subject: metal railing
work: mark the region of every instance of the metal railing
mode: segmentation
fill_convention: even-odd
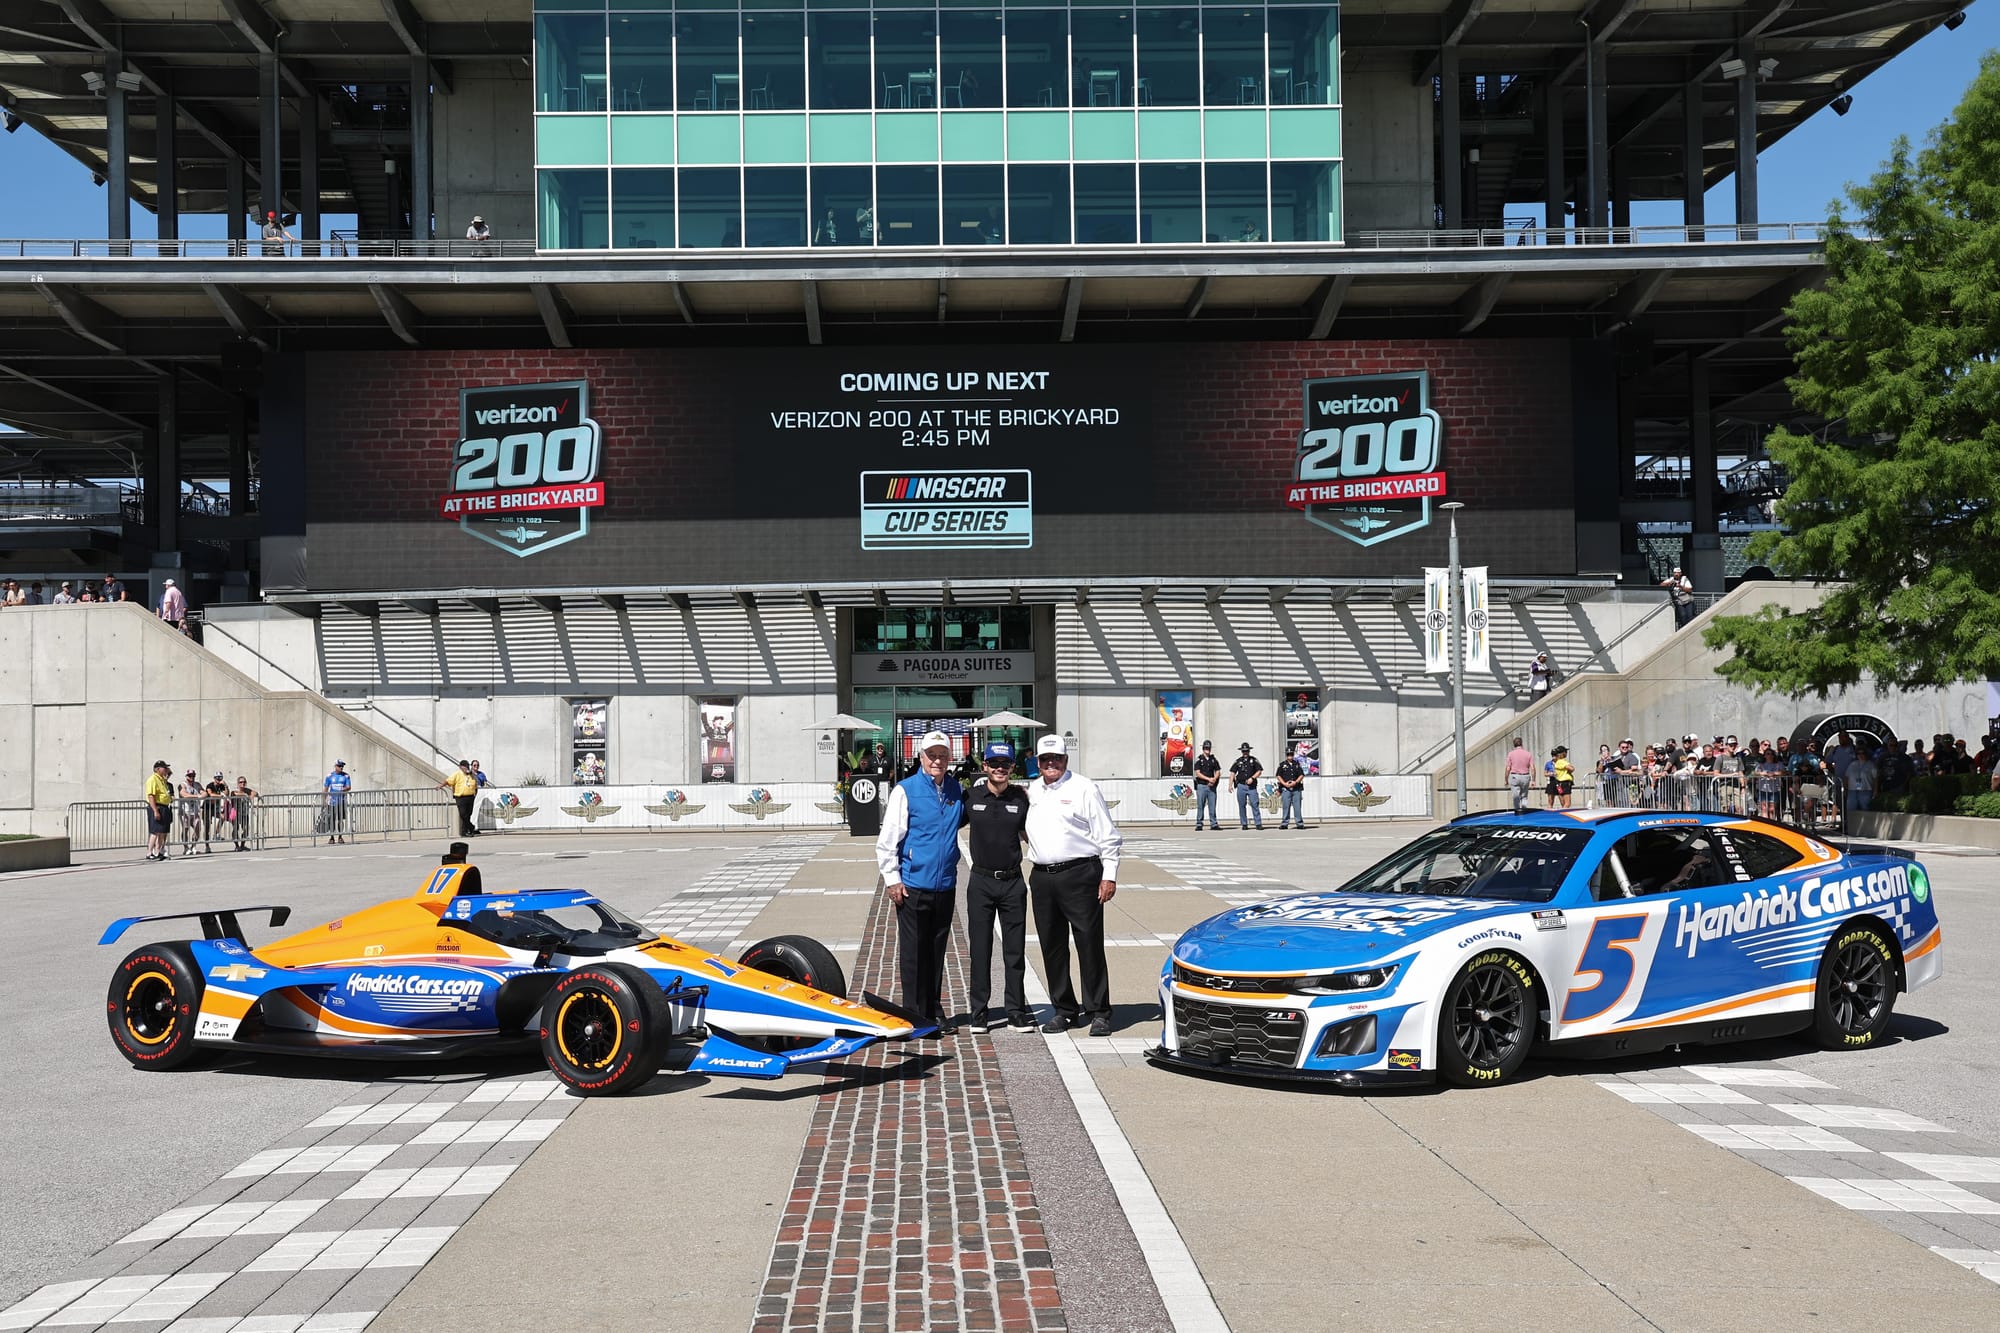
[[[487,240],[359,238],[350,233],[319,240],[268,242],[261,239],[122,239],[0,238],[0,259],[217,259],[240,258],[339,259],[367,258],[460,259],[559,257],[619,257],[688,253],[671,248],[541,251],[533,237],[492,238]],[[1533,228],[1421,229],[1360,232],[1344,240],[1346,249],[1423,250],[1529,246],[1676,246],[1733,243],[1823,243],[1829,231],[1825,222],[1671,225],[1592,228]],[[1220,252],[1249,257],[1264,249],[1286,248],[1284,241],[1261,245],[1117,247],[1139,253],[1157,250]],[[784,247],[794,253],[820,255],[874,251],[885,247],[854,246]],[[1016,246],[1017,250],[1045,253],[1075,253],[1075,246]],[[784,252],[779,249],[743,249],[733,253],[765,257]],[[703,250],[694,254],[710,261],[731,252]],[[1304,243],[1338,254],[1340,244]],[[949,252],[969,247],[934,246],[921,249]]]
[[[1818,783],[1807,783],[1790,774],[1768,775],[1753,772],[1728,774],[1665,774],[1651,777],[1639,769],[1606,774],[1579,775],[1572,803],[1604,808],[1640,808],[1735,814],[1758,814],[1829,834],[1844,833],[1846,800],[1843,785],[1829,777]]]
[[[337,837],[354,841],[390,841],[449,836],[456,830],[456,807],[446,793],[434,788],[353,791],[342,805],[329,804],[323,792],[267,794],[248,802],[235,798],[176,798],[172,825],[166,838],[169,855],[204,854],[196,849],[242,845],[250,850],[320,844]],[[66,827],[73,852],[143,849],[148,839],[148,807],[143,800],[74,803],[69,806]]]

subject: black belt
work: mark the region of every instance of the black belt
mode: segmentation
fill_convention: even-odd
[[[1013,869],[1005,869],[991,868],[974,864],[971,868],[974,873],[999,881],[1017,879],[1021,877],[1021,873],[1018,863]]]
[[[1091,863],[1101,863],[1101,856],[1088,856],[1054,863],[1038,864],[1037,869],[1041,872],[1060,872]]]

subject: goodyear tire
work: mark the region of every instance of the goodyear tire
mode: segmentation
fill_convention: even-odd
[[[671,1009],[660,986],[643,969],[613,961],[580,968],[565,974],[551,989],[543,1007],[540,1034],[542,1052],[551,1071],[571,1091],[581,1096],[610,1095],[647,1083],[661,1068],[671,1033]]]
[[[1446,1082],[1463,1087],[1489,1086],[1510,1080],[1525,1063],[1537,1034],[1539,998],[1536,977],[1523,961],[1507,951],[1492,951],[1472,957],[1454,976],[1444,993],[1438,1025],[1438,1072]]]
[[[847,998],[847,988],[843,970],[831,951],[818,941],[806,936],[779,936],[759,942],[744,953],[739,960],[742,965],[842,998]]]
[[[1815,1038],[1827,1049],[1862,1049],[1875,1044],[1891,1019],[1897,991],[1897,972],[1894,948],[1878,925],[1858,921],[1837,930],[1825,950],[1816,980],[1813,1013]]]
[[[204,986],[201,972],[185,942],[146,945],[130,953],[116,969],[107,991],[107,1019],[112,1037],[121,1054],[136,1068],[165,1070],[184,1067],[197,1053],[194,1037]]]

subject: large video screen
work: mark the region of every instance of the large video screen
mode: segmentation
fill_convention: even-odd
[[[296,582],[316,590],[1036,578],[1406,575],[1444,556],[1440,500],[1459,499],[1465,556],[1507,573],[1574,573],[1574,442],[1578,440],[1567,341],[649,350],[289,354],[269,375],[262,430],[267,513],[297,515],[304,539]]]

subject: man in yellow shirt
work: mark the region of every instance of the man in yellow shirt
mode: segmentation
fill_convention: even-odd
[[[153,766],[144,788],[148,824],[147,861],[162,862],[166,860],[165,839],[171,829],[173,813],[173,793],[166,777],[172,771],[166,760],[158,760]]]
[[[473,808],[479,786],[478,779],[471,773],[471,760],[460,760],[456,770],[439,786],[451,793],[458,807],[460,826],[460,836],[477,836],[480,831],[474,823]]]

